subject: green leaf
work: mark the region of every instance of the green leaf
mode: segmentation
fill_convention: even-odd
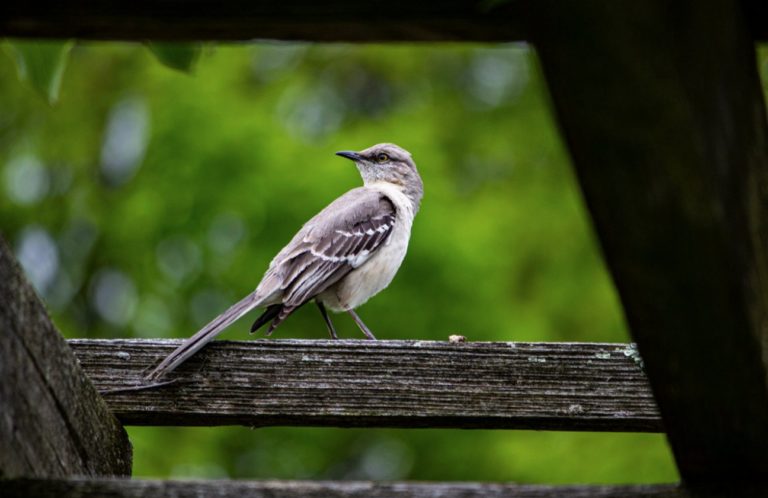
[[[71,48],[75,42],[71,40],[64,41],[56,40],[15,40],[9,41],[8,46],[17,66],[17,70],[20,80],[25,81],[51,105],[55,103],[58,99],[61,82]]]
[[[191,72],[200,56],[202,49],[202,44],[198,43],[151,42],[146,45],[161,63],[170,68],[187,73]]]

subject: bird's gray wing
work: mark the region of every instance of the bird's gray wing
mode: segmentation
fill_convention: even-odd
[[[364,263],[386,242],[396,223],[395,207],[390,199],[381,193],[363,187],[349,192],[335,201],[306,224],[298,234],[275,259],[270,268],[273,275],[265,275],[264,284],[268,280],[281,288],[283,309],[273,323],[272,329],[293,311],[338,281],[351,271]]]

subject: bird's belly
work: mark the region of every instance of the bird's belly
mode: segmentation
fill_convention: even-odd
[[[388,243],[360,267],[352,271],[343,279],[317,297],[328,307],[334,311],[344,311],[358,307],[364,303],[370,298],[388,286],[397,272],[404,258],[407,251],[410,227],[401,227],[406,229],[399,230],[392,234]]]

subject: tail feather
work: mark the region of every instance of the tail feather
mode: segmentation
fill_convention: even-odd
[[[147,375],[147,379],[156,380],[171,372],[183,363],[212,340],[226,328],[251,310],[261,305],[263,300],[257,298],[255,291],[232,306],[192,336],[187,339]]]
[[[270,336],[274,331],[286,318],[301,306],[290,306],[283,304],[275,314],[274,318],[267,331],[265,336]]]
[[[276,304],[268,307],[256,320],[253,324],[250,331],[252,335],[256,331],[279,314],[283,306],[282,304]]]

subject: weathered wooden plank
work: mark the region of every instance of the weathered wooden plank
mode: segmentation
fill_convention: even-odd
[[[66,480],[26,480],[0,481],[0,494],[6,498],[26,498],[32,496],[43,498],[139,498],[165,496],[177,498],[197,498],[202,496],[214,498],[240,498],[244,496],[259,498],[430,498],[687,498],[687,494],[677,486],[673,484],[613,486],[558,486],[470,483],[423,483],[401,482],[381,483],[365,481],[176,481],[109,479],[70,479]]]
[[[141,425],[207,425],[240,424],[250,426],[287,425],[338,426],[498,428],[626,431],[661,431],[658,413],[634,349],[625,344],[571,343],[456,343],[427,341],[307,340],[260,340],[239,342],[217,341],[168,377],[179,382],[159,389],[113,392],[104,396],[110,407],[123,423]],[[178,340],[70,340],[70,344],[87,373],[102,392],[142,387],[144,373],[179,344]]]
[[[768,135],[764,103],[752,45],[738,1],[724,0],[708,2],[655,0],[644,2],[544,2],[543,9],[557,7],[557,17],[542,15],[537,21],[541,36],[536,42],[558,115],[609,266],[624,305],[630,328],[643,356],[681,474],[687,483],[768,483],[768,395],[766,360],[768,353]]]
[[[62,477],[70,475],[131,475],[131,447],[125,432],[81,369],[66,342],[51,323],[42,304],[25,278],[4,240],[0,237],[0,353],[0,463],[0,478],[25,477]]]
[[[542,3],[532,0],[451,0],[414,2],[403,0],[372,1],[338,0],[285,0],[279,1],[257,0],[193,0],[182,2],[174,0],[104,0],[43,2],[30,0],[0,3],[0,36],[45,38],[50,37],[113,40],[233,40],[270,39],[324,41],[442,41],[446,40],[477,41],[507,41],[527,39],[532,36],[528,20],[530,16],[544,10]],[[756,0],[744,1],[745,5],[754,11],[754,37],[765,40],[768,36],[762,3]],[[578,2],[555,2],[553,13],[558,16],[559,4],[570,4],[564,8],[578,10],[589,1],[583,0]],[[563,24],[570,22],[566,16],[559,16]]]
[[[0,36],[55,37],[138,40],[153,39],[204,39],[227,40],[271,39],[326,41],[425,40],[521,40],[521,26],[526,2],[514,2],[493,9],[493,3],[473,0],[447,0],[439,2],[413,2],[397,0],[363,2],[347,0],[286,0],[278,2],[263,0],[178,1],[172,0],[140,0],[117,2],[110,0],[92,0],[87,2],[64,1],[46,5],[29,2],[5,2],[0,9]]]

